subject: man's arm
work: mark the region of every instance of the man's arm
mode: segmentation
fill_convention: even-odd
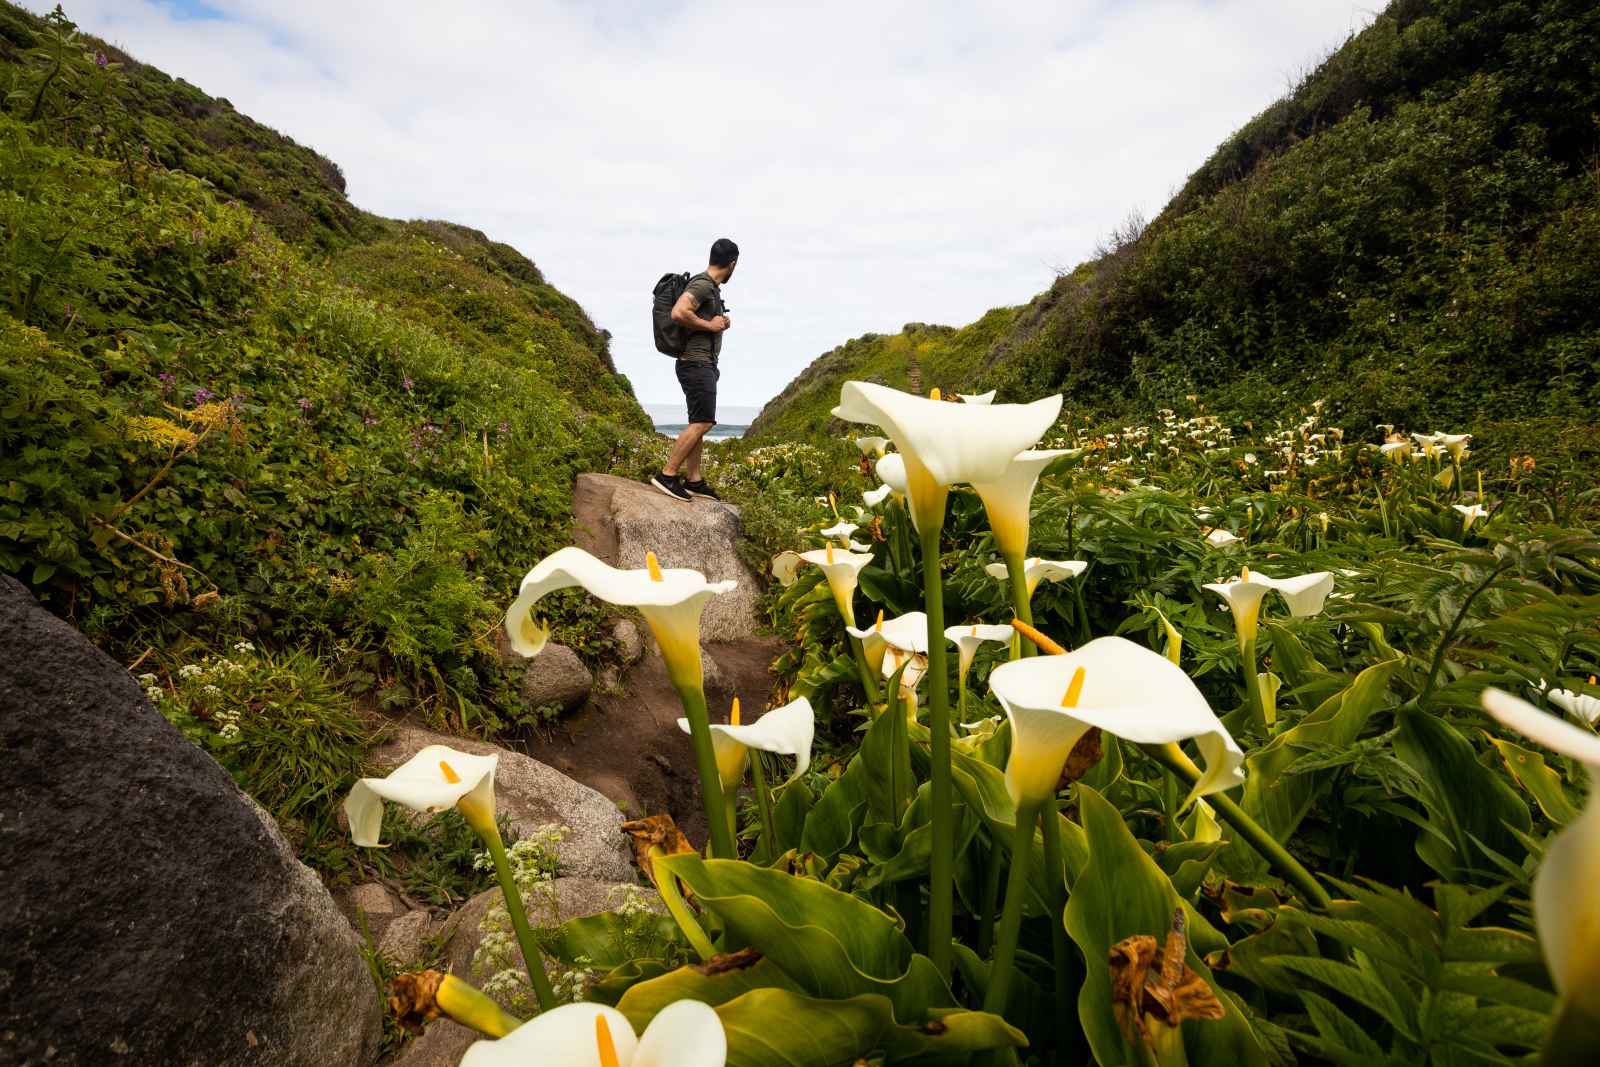
[[[672,321],[691,330],[716,333],[726,330],[731,325],[725,315],[719,315],[709,319],[702,319],[698,314],[699,299],[687,289],[677,300],[671,312]]]

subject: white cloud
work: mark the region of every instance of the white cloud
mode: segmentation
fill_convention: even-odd
[[[391,217],[440,217],[474,226],[519,248],[612,334],[615,359],[644,401],[677,399],[671,361],[653,351],[646,313],[649,287],[667,269],[699,269],[713,237],[733,236],[744,255],[726,295],[735,325],[725,340],[722,397],[730,403],[762,403],[822,352],[864,331],[892,332],[908,321],[966,324],[993,306],[1022,303],[1049,284],[1053,267],[1075,264],[1134,207],[1151,217],[1219,142],[1283,92],[1296,73],[1371,19],[1371,12],[1350,0],[960,4],[846,2],[590,4],[578,0],[473,4],[207,0],[216,17],[185,17],[194,1],[78,0],[67,11],[82,26],[338,161],[357,205]]]

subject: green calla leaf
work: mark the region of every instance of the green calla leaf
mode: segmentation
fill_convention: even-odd
[[[863,900],[818,882],[737,861],[707,860],[688,853],[673,856],[664,862],[693,891],[700,904],[723,922],[730,948],[750,946],[778,965],[810,995],[837,1000],[868,993],[889,997],[898,1020],[920,1021],[930,1009],[955,1006],[951,992],[929,959],[916,953],[895,919]]]
[[[1346,687],[1296,724],[1247,757],[1245,765],[1246,778],[1240,805],[1274,837],[1282,841],[1291,837],[1320,794],[1327,788],[1327,775],[1286,775],[1282,773],[1300,756],[1300,747],[1311,744],[1348,745],[1356,740],[1373,714],[1382,706],[1390,679],[1403,660],[1383,660],[1365,669]],[[1243,842],[1236,842],[1227,852],[1234,870],[1254,871],[1264,870],[1264,861]]]
[[[1559,773],[1547,764],[1543,755],[1508,741],[1486,734],[1487,738],[1499,753],[1513,779],[1531,794],[1545,816],[1558,826],[1564,825],[1577,815],[1578,809],[1568,798]]]
[[[1088,962],[1088,973],[1078,997],[1079,1019],[1097,1062],[1107,1066],[1138,1062],[1137,1051],[1128,1047],[1114,1019],[1109,971],[1106,964],[1111,947],[1126,937],[1142,934],[1156,937],[1159,944],[1172,926],[1174,910],[1181,906],[1186,914],[1188,937],[1186,962],[1214,988],[1215,984],[1201,954],[1227,949],[1227,940],[1188,904],[1183,902],[1167,877],[1128,830],[1116,808],[1096,792],[1080,785],[1075,792],[1089,848],[1089,862],[1073,885],[1064,916],[1065,928]],[[1184,1022],[1184,1044],[1192,1067],[1216,1067],[1267,1063],[1264,1052],[1249,1023],[1239,1011],[1228,1011],[1220,1020]]]
[[[1484,862],[1481,851],[1485,846],[1502,855],[1520,855],[1523,848],[1509,828],[1526,833],[1532,824],[1527,806],[1505,778],[1479,762],[1476,751],[1464,735],[1442,719],[1425,711],[1404,707],[1399,714],[1400,729],[1394,743],[1396,754],[1429,784],[1431,797],[1430,822],[1441,834],[1420,836],[1417,847],[1418,854],[1445,878],[1459,881],[1467,870]]]
[[[846,849],[855,838],[866,807],[866,770],[858,753],[852,757],[843,774],[827,787],[807,815],[801,839],[801,849],[831,859]]]

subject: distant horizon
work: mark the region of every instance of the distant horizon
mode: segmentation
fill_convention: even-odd
[[[687,420],[686,404],[681,398],[675,401],[640,401],[641,406],[656,424],[685,424]],[[719,404],[717,415],[720,423],[743,425],[748,425],[760,411],[763,405],[747,405]]]

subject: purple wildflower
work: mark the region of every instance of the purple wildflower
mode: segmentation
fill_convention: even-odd
[[[412,379],[407,375],[403,380],[403,388],[409,393],[412,391],[413,387]]]
[[[170,372],[163,372],[158,375],[158,380],[160,392],[164,395],[170,392],[175,386],[175,375]]]
[[[215,394],[207,388],[202,387],[196,390],[193,395],[193,406],[199,406],[209,402],[215,399]]]
[[[97,50],[94,57],[94,62],[97,68],[105,69],[108,66],[109,60],[105,53]]]
[[[311,401],[309,399],[302,397],[297,402],[299,409],[303,412],[309,412],[313,406]]]
[[[363,422],[365,426],[374,426],[379,424],[379,419],[372,415],[369,414],[364,417]]]

